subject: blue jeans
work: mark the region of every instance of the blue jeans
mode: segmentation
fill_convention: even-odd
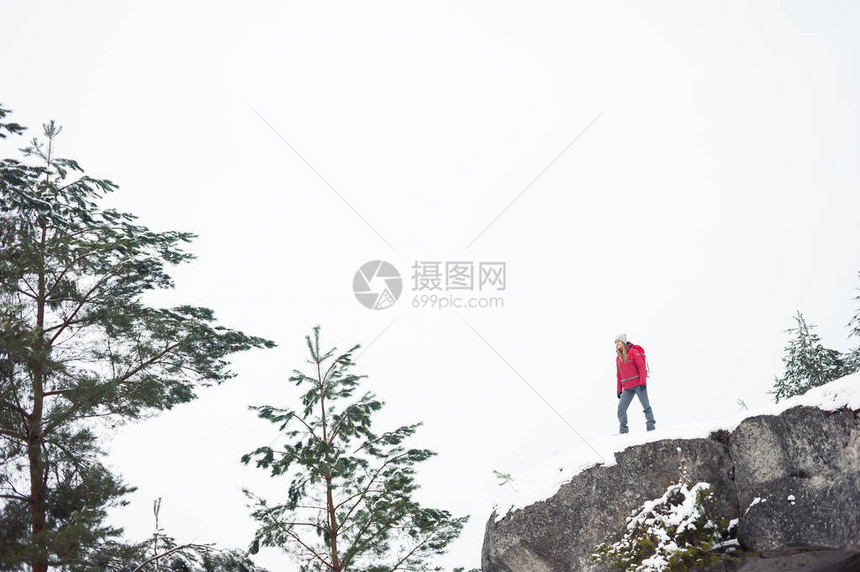
[[[620,434],[628,433],[627,416],[627,410],[634,396],[637,396],[643,408],[646,420],[646,427],[648,431],[655,430],[655,421],[651,407],[648,399],[646,386],[641,385],[626,389],[623,391],[619,401],[617,413],[620,426]]]

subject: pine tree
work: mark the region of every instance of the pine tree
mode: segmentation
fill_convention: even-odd
[[[274,343],[216,325],[211,309],[198,307],[152,308],[141,299],[146,292],[174,286],[166,267],[189,261],[193,257],[182,248],[194,235],[180,232],[155,232],[134,223],[133,215],[99,207],[98,201],[118,187],[112,181],[89,177],[75,161],[55,157],[55,143],[61,129],[52,122],[44,126],[44,140],[34,139],[21,158],[0,160],[0,493],[0,568],[17,571],[26,563],[31,570],[120,570],[139,553],[119,540],[122,530],[104,524],[107,508],[127,502],[122,497],[133,490],[103,464],[102,440],[114,426],[194,399],[196,387],[220,383],[234,376],[226,359],[232,353]],[[20,126],[0,122],[0,132],[20,133]],[[9,112],[0,107],[0,120]]]
[[[417,488],[414,466],[436,454],[429,450],[406,448],[402,443],[415,432],[420,423],[401,427],[393,431],[377,434],[371,430],[371,416],[384,405],[369,391],[357,399],[351,399],[363,376],[351,373],[356,346],[339,355],[334,348],[324,352],[320,348],[319,327],[314,327],[312,336],[306,337],[312,371],[309,375],[295,369],[289,380],[306,391],[302,397],[302,407],[296,410],[276,408],[268,405],[252,407],[260,418],[274,423],[284,435],[285,442],[280,450],[265,446],[241,457],[245,465],[255,459],[257,467],[268,469],[273,477],[283,476],[290,481],[286,500],[273,504],[246,490],[253,507],[252,516],[260,523],[250,550],[254,554],[262,546],[279,547],[299,561],[303,572],[320,571],[392,572],[396,570],[426,570],[430,557],[443,553],[447,545],[458,536],[468,517],[453,518],[447,511],[422,507],[411,497]]]
[[[848,337],[856,336],[860,338],[860,310],[859,308],[847,326],[853,329],[852,330]],[[860,294],[853,299],[860,302]],[[860,272],[858,272],[858,278],[860,278]],[[860,287],[856,290],[860,291]]]
[[[802,394],[814,387],[821,386],[846,374],[846,365],[839,351],[825,348],[821,343],[819,336],[811,331],[816,326],[807,324],[802,314],[798,311],[795,317],[798,326],[785,331],[795,336],[785,348],[786,354],[783,358],[785,370],[783,378],[776,378],[772,393],[777,401]]]
[[[843,358],[845,366],[845,373],[846,375],[860,371],[860,347],[857,347],[844,354]]]
[[[860,345],[844,355],[846,374],[860,371]],[[855,337],[860,338],[860,310],[859,308],[847,326],[852,328],[848,338]],[[853,299],[860,302],[860,294]],[[860,272],[858,272],[858,277],[860,277]]]

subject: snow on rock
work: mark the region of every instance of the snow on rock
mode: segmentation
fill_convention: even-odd
[[[654,544],[654,554],[643,561],[635,568],[635,572],[658,572],[668,569],[673,558],[677,558],[680,550],[679,542],[684,551],[691,546],[701,546],[706,543],[720,543],[724,537],[723,533],[708,515],[698,500],[701,495],[712,488],[709,483],[700,482],[691,487],[685,482],[668,486],[662,497],[644,502],[637,514],[628,520],[624,537],[613,544],[599,546],[597,550],[603,553],[602,558],[619,565],[627,562],[629,558],[639,551],[639,541],[643,538],[649,538]]]
[[[767,498],[763,499],[759,497],[755,497],[751,503],[749,505],[746,510],[744,514],[745,514],[754,506],[760,503],[761,502],[767,502]]]

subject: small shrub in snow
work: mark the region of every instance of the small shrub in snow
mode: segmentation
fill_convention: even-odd
[[[802,395],[812,388],[823,385],[851,373],[855,364],[846,364],[846,358],[851,358],[850,354],[846,356],[835,350],[826,348],[822,344],[819,336],[812,331],[816,326],[807,324],[802,314],[798,311],[795,317],[798,327],[785,330],[795,335],[786,348],[784,357],[785,373],[782,378],[776,378],[772,392],[776,402],[797,395]]]
[[[628,519],[626,530],[622,538],[614,543],[604,543],[598,546],[591,558],[592,562],[609,564],[614,568],[638,572],[687,570],[693,567],[712,565],[730,557],[714,552],[715,548],[731,545],[726,543],[734,532],[728,520],[714,515],[714,499],[711,485],[701,482],[690,488],[687,483],[671,484],[661,498],[648,501]]]

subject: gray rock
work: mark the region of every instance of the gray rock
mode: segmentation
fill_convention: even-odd
[[[787,546],[813,546],[831,549],[860,544],[860,424],[854,411],[825,412],[816,408],[798,407],[776,416],[762,416],[745,419],[731,435],[715,435],[713,439],[665,440],[632,447],[615,454],[616,465],[610,467],[596,466],[582,472],[561,487],[553,497],[508,514],[497,522],[495,512],[487,522],[482,553],[482,572],[567,572],[575,570],[598,572],[607,568],[589,563],[589,557],[600,542],[621,538],[626,518],[645,501],[662,496],[669,483],[679,481],[678,447],[682,451],[689,483],[704,481],[714,484],[717,512],[728,519],[740,517],[738,537],[743,549],[764,552]],[[749,507],[756,497],[768,499]]]
[[[664,440],[628,448],[616,455],[616,465],[609,467],[596,466],[584,471],[562,486],[553,497],[508,514],[497,523],[494,514],[487,523],[482,554],[482,570],[486,572],[566,572],[570,570],[604,570],[588,561],[596,546],[605,540],[607,535],[616,531],[620,534],[631,511],[647,500],[662,496],[668,485],[680,479],[678,447],[682,452],[689,482],[706,481],[715,485],[730,483],[732,466],[725,445],[710,439]],[[737,501],[731,486],[726,485],[717,491],[718,505],[723,516],[733,518],[737,516]]]
[[[744,548],[759,551],[770,551],[782,546],[818,545],[836,548],[848,544],[860,544],[860,426],[856,415],[848,410],[828,412],[808,407],[797,407],[777,416],[760,416],[744,420],[731,435],[729,449],[735,464],[735,484],[740,505],[745,511],[755,498],[768,499],[749,508],[739,524],[738,539]]]
[[[597,466],[586,470],[560,488],[554,497],[509,514],[497,523],[493,514],[487,524],[482,555],[482,570],[495,570],[509,572],[560,572],[568,570],[574,562],[581,566],[583,557],[586,561],[591,549],[602,540],[601,531],[624,525],[623,515],[616,510],[596,511],[588,501],[611,501],[620,488],[615,470]]]

